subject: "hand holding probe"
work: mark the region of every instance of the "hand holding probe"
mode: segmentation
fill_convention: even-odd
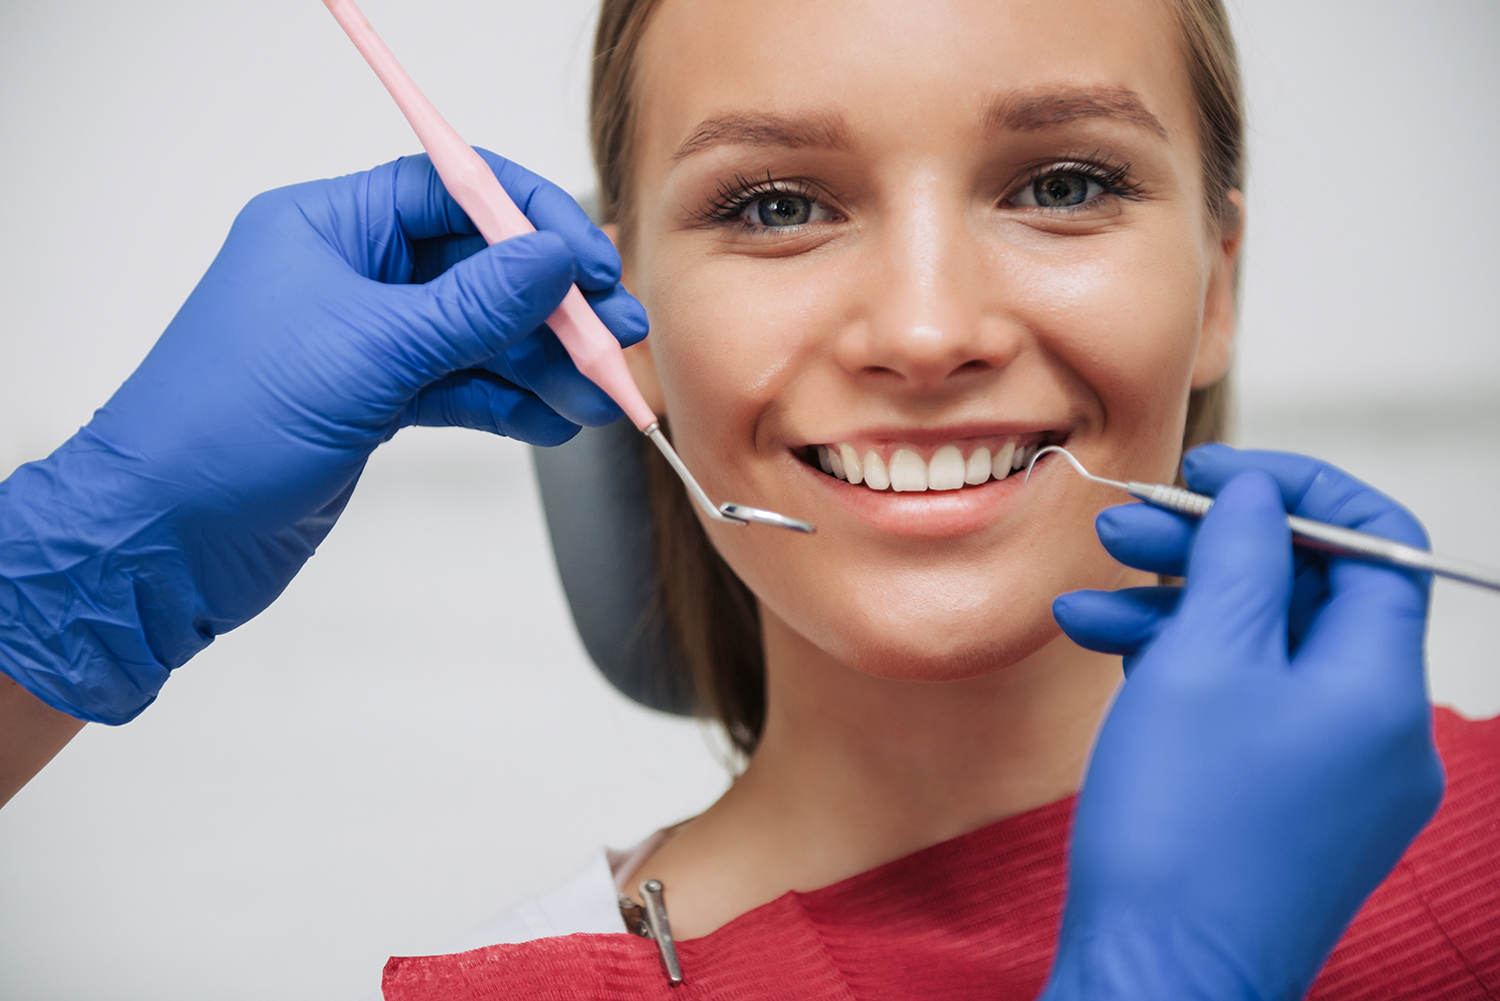
[[[1095,1001],[1100,998],[1303,997],[1361,905],[1391,871],[1442,802],[1444,784],[1425,675],[1430,579],[1354,560],[1305,561],[1288,544],[1287,509],[1322,523],[1357,526],[1421,548],[1425,536],[1418,521],[1388,497],[1323,462],[1291,453],[1246,451],[1211,445],[1188,452],[1182,466],[1188,484],[1215,495],[1212,508],[1196,525],[1151,502],[1110,507],[1095,523],[1101,545],[1122,565],[1150,573],[1187,574],[1183,585],[1073,591],[1053,600],[1054,619],[1073,643],[1119,658],[1125,678],[1098,733],[1074,813],[1066,900],[1051,981],[1039,1001]]]
[[[1423,571],[1493,590],[1500,590],[1500,570],[1473,563],[1448,558],[1377,536],[1303,517],[1287,514],[1286,520],[1295,544],[1308,548],[1382,564]],[[1027,481],[1037,460],[1049,452],[1059,452],[1077,472],[1086,479],[1119,489],[1153,506],[1195,517],[1203,517],[1214,505],[1213,497],[1173,485],[1133,481],[1119,482],[1092,474],[1063,446],[1049,446],[1039,450],[1027,467]]]
[[[450,195],[467,214],[489,245],[535,229],[513,202],[486,163],[437,112],[388,49],[353,0],[323,0],[327,7],[389,92],[418,137]],[[547,323],[564,346],[580,372],[606,392],[663,454],[704,514],[717,522],[739,525],[757,523],[808,533],[815,531],[810,523],[774,512],[733,503],[714,504],[661,432],[658,419],[631,378],[621,347],[574,284]]]

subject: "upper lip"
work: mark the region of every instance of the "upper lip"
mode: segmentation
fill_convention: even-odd
[[[1016,421],[980,425],[976,424],[938,428],[880,426],[834,433],[826,437],[809,438],[795,448],[854,441],[920,445],[938,445],[962,442],[966,440],[997,437],[1014,438],[1048,437],[1057,439],[1059,443],[1069,436],[1070,429],[1065,422],[1050,423],[1026,421]]]

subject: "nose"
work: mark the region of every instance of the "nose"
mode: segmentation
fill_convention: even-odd
[[[892,212],[884,214],[866,246],[856,310],[835,343],[837,362],[858,379],[880,383],[888,390],[915,396],[951,391],[1004,368],[1016,357],[1022,342],[1021,329],[1005,311],[996,284],[997,274],[985,263],[995,250],[975,231],[962,204],[930,194],[908,198]]]

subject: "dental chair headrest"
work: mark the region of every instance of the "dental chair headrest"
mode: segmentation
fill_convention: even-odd
[[[608,681],[623,694],[647,707],[679,715],[692,715],[692,694],[679,679],[686,677],[662,616],[653,614],[655,575],[645,468],[642,456],[643,436],[627,419],[602,428],[584,428],[574,439],[558,447],[531,449],[555,559],[577,630],[589,655]]]

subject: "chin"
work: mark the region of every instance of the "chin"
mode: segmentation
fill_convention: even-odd
[[[940,616],[892,619],[887,608],[875,609],[865,616],[851,615],[841,621],[859,620],[859,628],[818,628],[802,633],[829,656],[862,673],[891,680],[940,682],[964,680],[1000,672],[1026,659],[1062,635],[1051,614],[1049,604],[1039,609],[991,611],[974,617]],[[1018,629],[1018,618],[1025,623]]]

